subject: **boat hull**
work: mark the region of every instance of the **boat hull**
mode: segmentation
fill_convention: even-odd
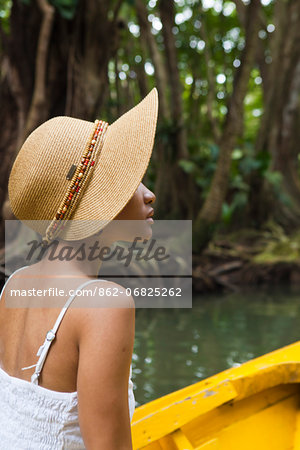
[[[283,450],[300,449],[300,341],[223,372],[153,401],[136,409],[133,417],[132,426],[133,449],[160,450]]]

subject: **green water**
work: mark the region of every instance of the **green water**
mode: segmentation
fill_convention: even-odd
[[[269,290],[256,289],[237,293],[194,296],[192,309],[138,309],[136,316],[136,335],[133,358],[133,374],[134,390],[137,406],[215,374],[228,368],[233,367],[300,339],[300,289],[293,290],[287,287],[281,286]]]

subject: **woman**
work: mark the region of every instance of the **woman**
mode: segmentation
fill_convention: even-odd
[[[3,291],[0,311],[0,449],[84,449],[127,450],[132,448],[130,426],[134,403],[130,374],[134,337],[134,303],[121,286],[109,281],[94,279],[99,269],[99,259],[48,259],[46,255],[41,261],[17,271],[9,278]],[[138,228],[144,238],[150,238],[153,209],[151,205],[156,196],[141,183],[151,155],[156,127],[158,102],[156,89],[153,89],[145,99],[111,125],[101,122],[93,123],[65,117],[54,118],[37,128],[24,143],[13,166],[9,182],[9,196],[14,215],[42,235],[44,248],[49,251],[53,242],[58,243],[58,252],[70,243],[75,250],[83,245],[87,248],[97,241],[100,246],[108,246],[119,239],[130,241],[134,238],[134,229],[119,225],[129,220],[141,223]],[[11,291],[20,287],[24,290],[35,288],[44,292],[37,305],[29,295],[16,304]],[[63,309],[57,307],[57,301],[50,294],[55,288],[68,292],[74,292]],[[86,307],[85,298],[77,293],[85,287],[96,287],[92,308]],[[112,298],[108,295],[109,289],[117,291],[117,307],[111,306]],[[38,350],[38,361],[33,360]]]

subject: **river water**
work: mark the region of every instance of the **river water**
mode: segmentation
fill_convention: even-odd
[[[300,339],[300,289],[294,289],[284,286],[269,289],[248,289],[242,292],[225,294],[205,294],[193,297],[193,309],[136,309],[136,333],[133,357],[133,378],[136,407],[161,396],[206,378],[228,368],[237,366],[244,362],[294,342]]]

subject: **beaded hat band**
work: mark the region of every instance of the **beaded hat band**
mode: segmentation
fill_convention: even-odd
[[[44,237],[42,241],[42,245],[45,246],[49,245],[53,239],[55,239],[64,228],[64,222],[70,218],[78,202],[81,193],[90,178],[96,159],[99,155],[103,146],[105,136],[108,126],[107,122],[100,120],[95,120],[95,129],[82,156],[80,164],[77,167],[72,165],[67,177],[71,176],[71,181],[63,200],[55,216],[47,229]],[[98,143],[97,150],[95,152],[96,144]],[[74,174],[72,177],[72,171]]]

